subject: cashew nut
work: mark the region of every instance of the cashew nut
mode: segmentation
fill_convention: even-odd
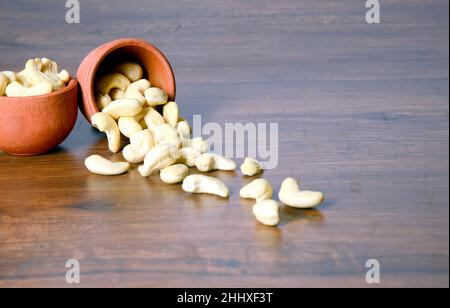
[[[116,120],[122,117],[132,117],[138,115],[142,111],[142,107],[140,103],[136,100],[132,99],[118,99],[120,100],[113,101],[101,111],[106,113]]]
[[[94,155],[89,157],[85,161],[85,165],[89,171],[95,174],[102,175],[119,175],[124,173],[128,171],[130,167],[130,164],[126,162],[113,162],[102,157],[98,155]]]
[[[210,153],[205,153],[196,158],[195,162],[197,169],[202,172],[208,172],[216,170],[232,171],[236,169],[236,165],[234,161],[219,155]]]
[[[182,146],[185,147],[190,147],[200,152],[201,154],[206,153],[209,147],[209,145],[207,141],[206,141],[201,137],[197,137],[193,139],[182,139]]]
[[[151,85],[149,81],[144,79],[142,79],[132,83],[127,89],[125,93],[125,97],[128,98],[136,99],[137,100],[143,105],[146,103],[146,99],[144,95],[144,92],[151,87]]]
[[[271,185],[267,180],[263,179],[256,179],[242,188],[240,191],[240,197],[246,199],[254,199],[258,202],[264,200],[271,199],[273,194],[273,189]]]
[[[40,59],[42,67],[41,71],[48,77],[58,82],[58,78],[63,84],[63,87],[70,79],[70,75],[68,71],[64,69],[59,72],[58,71],[58,65],[57,63],[46,58],[41,58],[43,59]]]
[[[0,74],[2,74],[8,79],[8,83],[13,83],[11,82],[17,81],[17,76],[15,72],[9,71],[2,71],[4,72],[0,72]]]
[[[118,126],[114,120],[111,116],[103,112],[99,112],[92,116],[91,121],[93,126],[97,128],[101,132],[106,133],[108,141],[109,148],[111,152],[116,153],[120,150],[121,145],[121,141],[120,132]]]
[[[188,122],[184,120],[179,122],[178,122],[176,127],[182,141],[190,139],[191,135],[191,128]]]
[[[62,89],[65,85],[63,81],[59,79],[56,71],[56,75],[53,71],[48,70],[44,72],[41,71],[43,67],[41,59],[32,59],[27,61],[25,68],[26,73],[32,86],[37,85],[46,81],[52,84],[52,90],[54,91]]]
[[[303,209],[308,209],[313,208],[323,203],[325,199],[324,194],[320,192],[308,191],[301,191],[298,182],[293,178],[288,178],[283,181],[279,194],[280,201],[287,205],[291,207]]]
[[[44,82],[38,84],[31,87],[26,87],[18,82],[17,81],[9,84],[6,88],[5,92],[8,97],[22,97],[37,96],[51,93],[52,91],[52,84],[46,81],[42,81]]]
[[[146,155],[150,150],[155,145],[153,136],[149,130],[142,130],[131,136],[130,140],[130,144],[126,146],[123,150],[123,157],[129,162],[135,164],[142,163]]]
[[[119,89],[112,89],[109,95],[111,97],[112,101],[116,101],[117,100],[126,98],[125,96],[125,92]]]
[[[154,87],[150,87],[152,88],[147,89],[144,93],[148,106],[153,107],[166,104],[168,100],[168,96],[166,92],[159,88]]]
[[[188,167],[182,164],[178,164],[167,167],[161,170],[160,177],[163,182],[169,184],[175,184],[183,182],[183,181],[188,175],[189,171]]]
[[[177,131],[177,130],[168,124],[163,124],[159,126],[154,130],[154,135],[156,144],[171,144],[178,148],[182,147],[181,146],[181,140]]]
[[[102,110],[112,102],[112,100],[110,96],[108,95],[104,95],[100,93],[96,95],[96,101],[97,107],[101,110]]]
[[[123,75],[119,73],[110,73],[99,78],[97,82],[97,88],[96,86],[97,92],[98,92],[105,95],[111,93],[109,92],[113,89],[120,89],[121,91],[125,91],[129,87],[130,83],[129,79]]]
[[[114,71],[120,73],[128,78],[130,82],[134,82],[142,78],[143,76],[143,71],[142,67],[138,64],[133,62],[127,62],[117,65],[114,70]]]
[[[8,85],[9,84],[9,80],[4,74],[0,72],[0,96],[3,96],[5,92],[6,88]]]
[[[257,160],[250,158],[246,158],[244,162],[245,163],[241,165],[241,171],[244,175],[249,176],[251,177],[259,174],[263,172],[262,166],[261,165]]]
[[[170,124],[173,127],[177,127],[179,116],[179,108],[176,102],[169,102],[163,106],[163,118],[165,119],[166,123]]]
[[[277,226],[280,221],[280,217],[279,212],[280,206],[276,201],[272,200],[264,200],[257,203],[253,206],[253,213],[257,220],[261,223],[267,226]]]
[[[185,148],[180,149],[180,155],[181,155],[178,161],[177,162],[181,164],[183,164],[189,167],[195,167],[195,161],[201,154],[200,152],[194,149],[189,147],[185,147]]]
[[[70,79],[70,75],[68,71],[64,69],[62,71],[57,74],[57,77],[65,84],[67,84],[68,83]]]
[[[193,193],[199,193],[216,195],[225,198],[229,197],[229,190],[223,182],[215,178],[203,175],[195,174],[197,175],[191,175],[185,178],[182,185],[182,189],[186,192]]]
[[[155,108],[150,107],[145,117],[144,118],[145,124],[146,122],[147,127],[150,131],[154,132],[157,127],[161,125],[165,124],[165,123],[164,119],[161,114],[154,109]]]
[[[133,119],[135,118],[129,117],[123,117],[119,118],[118,123],[119,129],[122,134],[128,138],[129,138],[135,134],[140,131],[142,131],[142,127],[139,125],[140,124]]]
[[[152,148],[146,155],[144,161],[144,165],[138,168],[139,173],[144,177],[148,177],[154,172],[163,169],[172,165],[176,163],[180,156],[179,150],[171,144],[161,144]]]

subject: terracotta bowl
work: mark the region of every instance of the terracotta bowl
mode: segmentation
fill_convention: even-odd
[[[78,82],[72,78],[64,89],[46,95],[16,98],[12,97],[0,97],[0,149],[7,153],[14,155],[36,155],[48,152],[59,145],[65,140],[72,130],[76,122],[78,111],[78,101],[77,97],[78,89]]]
[[[144,40],[132,38],[126,38],[107,43],[99,47],[88,54],[81,64],[77,73],[77,77],[81,90],[80,109],[87,120],[90,122],[92,116],[99,111],[95,101],[95,97],[94,84],[97,77],[110,72],[111,68],[117,64],[129,61],[134,61],[140,64],[144,68],[145,74],[144,78],[148,79],[154,87],[158,87],[166,91],[170,100],[174,100],[176,93],[176,85],[173,71],[166,57],[155,47]]]

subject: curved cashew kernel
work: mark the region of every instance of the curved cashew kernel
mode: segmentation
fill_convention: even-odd
[[[119,73],[112,73],[101,77],[98,79],[96,88],[99,93],[104,94],[104,95],[109,94],[112,89],[119,89],[123,91],[127,91],[126,90],[130,84],[130,82],[128,78],[123,75]]]
[[[287,205],[291,207],[303,209],[310,209],[315,207],[323,203],[325,199],[324,194],[320,192],[306,191],[301,191],[299,187],[298,182],[293,178],[288,178],[283,181],[279,194],[280,201]]]
[[[31,87],[32,85],[30,79],[27,74],[26,70],[24,70],[18,73],[17,73],[16,77],[16,81],[23,85],[25,87]]]
[[[188,167],[182,164],[178,164],[167,167],[161,170],[160,177],[163,182],[169,184],[175,184],[183,182],[183,181],[188,175],[189,171]]]
[[[144,92],[151,87],[151,85],[149,81],[144,79],[142,79],[132,83],[127,89],[125,93],[125,97],[128,98],[132,98],[137,100],[142,104],[144,105],[146,103],[146,99],[144,95]]]
[[[130,140],[130,144],[126,146],[123,150],[123,157],[129,162],[135,164],[142,163],[146,155],[155,145],[153,136],[149,130],[143,130],[131,136]]]
[[[190,139],[191,135],[191,128],[188,122],[184,120],[179,122],[178,122],[176,127],[182,141]]]
[[[144,120],[147,126],[150,131],[154,132],[157,127],[161,125],[165,124],[164,118],[163,118],[161,114],[154,109],[155,108],[150,107],[147,114],[144,118]]]
[[[57,81],[59,83],[58,78],[64,85],[67,84],[70,79],[70,75],[68,71],[64,69],[60,72],[58,72],[58,65],[57,63],[46,58],[41,58],[40,61],[42,67],[41,70],[44,74],[45,75],[52,79]]]
[[[258,202],[262,201],[263,200],[271,199],[273,195],[273,189],[271,185],[267,180],[263,179],[256,179],[242,188],[240,191],[240,197],[246,199],[254,199]]]
[[[62,71],[57,74],[57,77],[65,84],[67,84],[68,83],[70,79],[70,75],[68,71],[64,69]]]
[[[242,164],[240,168],[242,173],[247,176],[249,176],[251,177],[259,174],[263,172],[262,166],[261,165],[257,160],[250,158],[246,158],[244,162],[244,164]]]
[[[201,137],[197,137],[193,139],[182,139],[182,146],[185,147],[190,147],[198,151],[202,154],[206,153],[208,150],[209,146],[208,142]]]
[[[142,67],[138,64],[133,62],[128,62],[117,65],[114,70],[114,71],[120,73],[125,76],[131,81],[129,82],[134,82],[142,78],[143,76],[143,71]]]
[[[96,128],[101,132],[106,133],[108,140],[108,145],[111,152],[116,153],[120,150],[121,145],[121,141],[120,132],[118,126],[114,120],[111,116],[102,112],[100,112],[93,115],[91,119],[92,125]]]
[[[140,131],[142,131],[142,127],[131,117],[123,117],[119,118],[118,123],[119,129],[122,134],[128,138],[129,138]]]
[[[154,130],[154,135],[156,144],[171,144],[176,147],[179,148],[181,147],[181,140],[177,131],[177,130],[168,124],[163,124],[159,126]]]
[[[134,116],[133,117],[134,120],[138,122],[139,122],[144,119],[144,118],[148,113],[151,107],[146,107],[148,108],[143,108],[141,112]]]
[[[166,123],[170,124],[173,127],[177,127],[179,116],[179,108],[176,102],[169,102],[163,106],[163,118],[165,119]]]
[[[144,93],[147,103],[150,107],[153,107],[166,104],[168,100],[168,96],[166,92],[159,88],[154,87],[150,87],[152,88],[147,89]]]
[[[182,185],[182,189],[186,192],[193,193],[200,193],[216,195],[225,198],[229,197],[229,190],[223,182],[215,178],[203,175],[191,175],[185,178]]]
[[[180,149],[180,158],[177,162],[181,164],[183,164],[189,167],[195,167],[195,161],[201,154],[200,152],[194,149],[189,147],[185,147],[185,148]]]
[[[111,96],[112,101],[116,101],[117,100],[126,98],[125,96],[125,92],[119,89],[112,89],[109,94],[110,98]]]
[[[142,111],[142,107],[140,103],[136,100],[132,99],[122,99],[113,101],[101,111],[106,113],[116,120],[122,117],[132,117],[138,114]]]
[[[280,217],[279,212],[280,206],[276,201],[272,200],[264,200],[257,203],[253,206],[253,213],[257,220],[261,223],[268,226],[277,226],[280,221]]]
[[[8,79],[8,83],[13,83],[11,82],[17,81],[17,74],[15,72],[9,71],[2,71],[4,72],[0,72],[0,74],[2,74]]]
[[[7,87],[9,83],[9,79],[4,74],[0,72],[0,96],[3,96],[5,92],[6,88]]]
[[[89,157],[85,161],[85,165],[89,171],[95,174],[102,175],[119,175],[124,173],[128,171],[130,167],[130,164],[125,162],[113,162],[102,157],[98,155],[94,155]]]
[[[150,176],[154,172],[163,169],[172,165],[180,158],[180,154],[178,149],[172,145],[168,144],[162,144],[154,147],[146,154],[144,161],[144,165],[139,167],[138,170],[142,177],[146,177]]]
[[[45,81],[34,86],[30,87],[26,87],[16,81],[9,84],[6,88],[5,92],[8,97],[23,97],[36,96],[48,94],[52,92],[52,86],[50,82]]]
[[[47,71],[45,73],[41,72],[42,67],[42,63],[40,59],[32,59],[27,61],[25,68],[26,73],[30,80],[32,87],[45,81],[52,83],[52,90],[57,90],[62,89],[65,85],[58,77],[55,73],[54,75],[53,72]]]
[[[100,93],[96,95],[96,101],[97,107],[101,110],[102,110],[112,102],[112,100],[110,96],[108,95],[104,95]]]
[[[208,172],[216,170],[231,171],[236,170],[236,165],[234,161],[219,155],[210,153],[205,153],[196,158],[195,164],[198,170],[202,172]]]

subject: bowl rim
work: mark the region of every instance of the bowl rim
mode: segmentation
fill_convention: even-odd
[[[76,78],[70,77],[69,81],[65,87],[61,89],[47,94],[32,96],[16,97],[0,96],[0,100],[9,101],[16,100],[31,101],[35,102],[36,99],[49,98],[56,96],[62,95],[70,91],[71,91],[78,86],[78,82]]]
[[[101,112],[95,102],[95,93],[94,84],[97,72],[104,60],[113,52],[121,48],[133,46],[144,48],[149,50],[162,59],[162,62],[166,65],[169,72],[169,82],[172,86],[174,91],[173,96],[176,97],[176,83],[174,71],[168,59],[161,50],[149,42],[143,39],[130,37],[131,38],[123,38],[107,42],[94,49],[85,59],[87,58],[96,52],[101,52],[97,57],[93,57],[83,81],[89,84],[89,92],[85,95],[90,98],[86,103],[84,95],[81,94],[80,109],[88,107],[87,112],[93,114]],[[91,121],[86,113],[85,117],[90,123]],[[77,78],[81,78],[80,77],[77,71]],[[79,68],[83,65],[83,61]]]

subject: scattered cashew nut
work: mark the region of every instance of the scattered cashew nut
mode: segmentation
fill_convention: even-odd
[[[165,120],[165,122],[172,126],[176,128],[178,123],[179,117],[179,108],[177,104],[177,103],[172,101],[164,105],[163,110],[163,117]]]
[[[116,120],[122,117],[132,117],[138,115],[142,111],[142,107],[140,103],[136,100],[132,99],[118,99],[120,100],[113,101],[101,111],[106,113]]]
[[[280,221],[280,217],[279,212],[280,206],[276,201],[272,200],[264,200],[256,203],[253,207],[253,213],[257,220],[261,223],[267,226],[277,226]]]
[[[181,145],[181,140],[177,131],[177,130],[168,124],[163,124],[159,126],[154,130],[154,135],[156,144],[171,144],[178,148],[180,148],[182,144]]]
[[[216,170],[231,171],[236,170],[236,163],[232,160],[216,154],[209,153],[205,153],[196,158],[195,162],[197,169],[202,172],[208,172]]]
[[[189,167],[195,167],[195,161],[201,154],[200,152],[194,149],[189,147],[185,147],[185,148],[180,149],[180,155],[181,155],[178,161],[177,162],[181,164],[183,164]]]
[[[279,194],[280,201],[287,205],[291,207],[303,209],[310,209],[315,207],[323,203],[325,199],[324,194],[320,192],[308,191],[301,191],[299,187],[297,180],[293,178],[288,178],[283,181]]]
[[[176,163],[180,156],[180,152],[177,148],[170,144],[161,144],[152,148],[146,155],[144,160],[144,164],[138,168],[139,173],[144,177],[148,177],[149,176],[156,171],[163,169],[172,165]]]
[[[197,175],[191,175],[185,178],[182,185],[182,189],[186,192],[193,193],[200,193],[216,195],[225,198],[229,197],[229,190],[225,184],[221,181],[215,178],[203,175],[195,174]]]
[[[246,158],[244,162],[241,166],[240,168],[242,173],[247,176],[251,176],[250,177],[263,173],[263,169],[261,165],[257,160],[250,158]]]
[[[147,127],[150,131],[154,132],[157,127],[166,123],[162,115],[157,111],[154,108],[150,107],[147,113],[144,118],[145,124],[146,122]]]
[[[131,136],[130,140],[130,144],[126,146],[123,150],[123,157],[129,162],[135,164],[142,163],[146,155],[155,145],[153,136],[149,130],[143,130]]]
[[[167,103],[168,101],[168,97],[167,93],[163,90],[159,88],[154,87],[150,87],[152,88],[147,89],[144,93],[148,106],[153,107],[155,107],[159,105],[163,105]]]
[[[106,133],[108,140],[108,145],[111,152],[116,153],[120,150],[121,145],[121,141],[120,132],[117,124],[111,116],[106,113],[100,112],[93,115],[91,119],[92,125],[100,131]]]
[[[256,179],[242,188],[240,191],[240,197],[246,199],[254,199],[258,202],[263,200],[272,199],[273,193],[273,189],[271,185],[267,180],[263,179]]]
[[[161,170],[160,177],[163,182],[169,184],[175,184],[183,182],[183,181],[188,175],[189,171],[188,167],[182,164],[177,164],[165,168]]]
[[[92,173],[100,175],[105,175],[109,176],[114,175],[119,175],[127,172],[130,168],[130,164],[126,162],[113,162],[102,157],[98,155],[94,155],[86,158],[85,163],[86,168]]]
[[[130,138],[135,134],[140,131],[142,131],[142,128],[140,124],[132,117],[120,117],[118,121],[119,130],[125,137]]]

